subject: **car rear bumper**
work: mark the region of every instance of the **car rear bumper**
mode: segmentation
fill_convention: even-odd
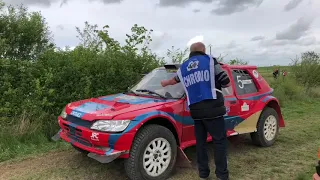
[[[108,163],[112,161],[117,158],[129,158],[129,151],[134,137],[134,133],[123,133],[115,134],[99,132],[71,123],[59,117],[58,122],[59,120],[59,125],[61,129],[59,131],[56,135],[51,138],[56,141],[61,139],[73,145],[74,146],[79,148],[88,152],[88,157],[92,158],[102,163]]]

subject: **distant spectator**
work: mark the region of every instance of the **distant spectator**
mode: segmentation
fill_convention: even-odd
[[[277,68],[275,71],[274,69],[273,75],[276,80],[279,74],[279,70]]]
[[[284,70],[283,69],[282,75],[285,77],[287,74],[288,73]]]

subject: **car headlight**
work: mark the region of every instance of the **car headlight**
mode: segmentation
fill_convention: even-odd
[[[66,111],[66,107],[65,106],[60,115],[63,119],[66,119],[67,115]]]
[[[100,121],[96,121],[91,127],[91,129],[100,130],[98,131],[113,132],[121,132],[125,130],[128,126],[130,124],[130,120],[98,120]]]

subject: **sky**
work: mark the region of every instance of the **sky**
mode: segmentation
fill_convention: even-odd
[[[320,0],[195,0],[72,0],[3,0],[8,4],[18,4],[22,3],[32,11],[40,11],[45,18],[54,36],[54,40],[57,46],[62,47],[68,46],[73,47],[79,43],[75,26],[83,29],[85,20],[92,24],[97,24],[101,29],[105,24],[110,26],[109,32],[111,36],[120,42],[124,42],[126,33],[130,33],[130,29],[135,23],[148,29],[153,29],[151,49],[161,56],[166,56],[167,49],[174,47],[182,49],[187,48],[191,39],[198,39],[207,45],[211,45],[211,55],[216,56],[223,56],[226,60],[238,58],[257,66],[276,65],[286,65],[292,62],[292,59],[307,51],[315,51],[320,53]],[[206,52],[210,54],[209,47]]]

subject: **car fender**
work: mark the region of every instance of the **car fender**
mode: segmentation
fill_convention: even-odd
[[[278,114],[279,118],[279,126],[281,127],[285,127],[285,124],[283,116],[281,110],[280,104],[277,98],[271,95],[267,95],[269,96],[262,97],[260,101],[261,102],[265,105],[264,106],[263,108],[267,107],[271,107],[271,108],[275,109]]]
[[[182,123],[178,121],[173,118],[169,113],[161,111],[153,111],[151,112],[145,113],[146,117],[144,119],[140,120],[140,123],[138,123],[135,129],[135,132],[137,132],[143,125],[147,123],[151,120],[155,119],[159,119],[159,118],[168,120],[174,127],[177,132],[178,128],[177,123]]]
[[[129,140],[130,139],[122,139],[126,136],[121,136],[126,133],[130,133],[134,135],[132,136],[135,137],[138,132],[141,128],[142,127],[150,121],[154,119],[159,119],[159,118],[168,120],[172,125],[174,128],[176,132],[178,137],[180,137],[180,133],[179,128],[178,126],[182,126],[179,121],[178,119],[175,119],[167,112],[157,110],[153,110],[155,111],[146,112],[137,116],[133,119],[129,125],[126,130],[119,134],[117,138],[112,140],[116,147],[118,143],[123,143],[125,142],[131,144],[127,146],[131,147],[129,148],[131,149],[134,137],[133,139]],[[180,144],[180,138],[177,138],[177,140]]]

